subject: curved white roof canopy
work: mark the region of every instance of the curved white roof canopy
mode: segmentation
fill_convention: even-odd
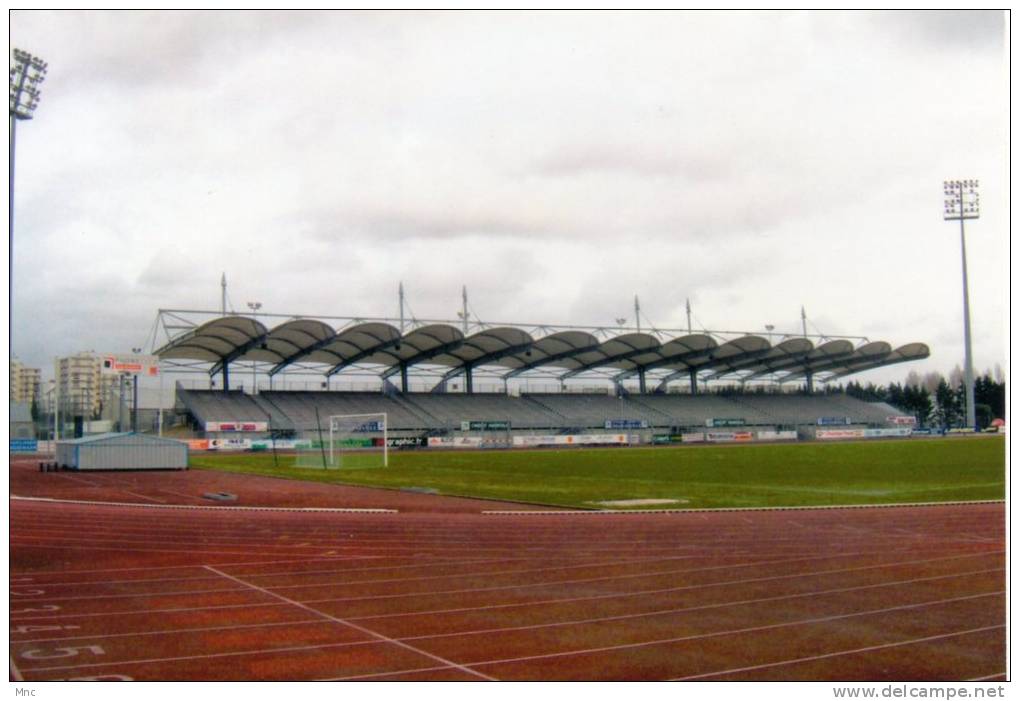
[[[156,352],[161,359],[198,361],[212,364],[211,375],[237,360],[273,363],[272,376],[299,362],[324,366],[327,377],[354,366],[376,366],[384,379],[418,365],[449,368],[443,379],[484,366],[505,368],[504,380],[543,368],[559,368],[561,381],[601,368],[620,370],[612,379],[618,382],[633,375],[662,370],[659,388],[675,378],[693,375],[709,380],[738,375],[742,381],[772,374],[783,380],[825,373],[834,378],[869,369],[928,357],[930,349],[923,343],[909,343],[895,350],[885,341],[869,342],[855,349],[848,339],[830,340],[815,347],[808,338],[790,337],[774,345],[759,335],[746,335],[721,343],[707,334],[690,334],[664,341],[648,333],[626,333],[600,342],[593,334],[578,330],[560,331],[538,338],[517,327],[492,327],[467,336],[452,324],[438,323],[416,328],[402,335],[396,327],[384,322],[359,322],[337,330],[316,319],[291,319],[269,330],[254,318],[234,315],[215,319],[178,336]]]

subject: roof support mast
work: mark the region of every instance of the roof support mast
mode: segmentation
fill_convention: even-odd
[[[399,314],[400,324],[399,329],[402,335],[405,330],[404,299],[404,290],[402,280],[399,284],[398,292],[399,298]]]
[[[805,371],[806,388],[808,393],[810,394],[814,392],[813,381],[813,373],[809,370]],[[801,315],[803,336],[807,339],[806,316],[805,307],[802,304],[801,311]]]

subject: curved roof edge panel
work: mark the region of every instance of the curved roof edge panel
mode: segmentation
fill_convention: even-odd
[[[842,377],[859,372],[904,362],[923,359],[929,357],[930,351],[927,345],[922,343],[910,343],[883,354],[876,353],[871,355],[856,356],[852,359],[842,368],[835,370],[831,379]]]
[[[278,367],[287,365],[305,354],[309,348],[332,338],[334,331],[330,326],[318,320],[306,319],[293,319],[271,329],[260,347],[251,350],[238,358],[259,361],[275,362]]]
[[[161,359],[183,359],[219,363],[231,358],[251,347],[255,343],[266,338],[267,328],[251,317],[237,316],[229,316],[212,320],[175,338],[153,353]]]
[[[686,363],[686,368],[698,371],[714,371],[719,374],[730,371],[731,366],[753,359],[758,359],[772,350],[772,346],[766,338],[754,335],[747,335],[725,342],[712,351],[705,359]]]
[[[399,342],[364,359],[364,363],[388,365],[381,378],[387,378],[397,373],[401,367],[409,367],[417,364],[426,363],[437,357],[455,350],[464,342],[464,335],[458,328],[441,323],[418,328],[401,337]]]
[[[399,343],[401,337],[399,331],[389,324],[376,322],[367,322],[345,328],[330,339],[309,352],[304,359],[310,362],[324,363],[332,366],[327,373],[327,377],[337,373],[347,366],[360,362],[366,358],[379,353]]]
[[[600,342],[593,334],[580,331],[564,331],[551,334],[534,341],[530,349],[501,358],[498,364],[512,369],[503,379],[508,379],[533,369],[544,366],[560,367],[576,355],[592,351],[598,347]]]
[[[560,377],[561,380],[570,378],[591,369],[621,362],[631,358],[646,356],[660,349],[661,343],[654,335],[636,332],[610,338],[603,342],[595,349],[581,353],[571,358],[564,359],[563,366],[570,369]]]
[[[853,354],[854,348],[850,341],[839,339],[826,342],[816,347],[803,357],[792,357],[777,361],[768,361],[769,367],[764,367],[748,375],[744,380],[753,379],[768,374],[780,372],[786,372],[783,381],[805,375],[809,372],[816,372],[816,366],[829,364],[837,358],[846,358]]]
[[[310,356],[309,359],[329,363],[333,366],[326,375],[334,375],[346,367],[359,363],[389,365],[394,361],[390,351],[401,347],[402,337],[399,330],[390,324],[378,322],[366,322],[345,328],[336,335],[331,342]]]
[[[456,367],[465,366],[475,366],[489,364],[518,352],[528,352],[534,343],[532,336],[523,330],[511,327],[496,327],[483,330],[463,339],[462,344],[446,353],[436,356],[428,361],[431,363]]]
[[[703,334],[691,334],[670,340],[660,346],[653,357],[647,358],[634,358],[614,365],[620,367],[624,370],[614,377],[614,381],[621,381],[642,371],[646,371],[662,368],[678,369],[699,358],[706,357],[719,346],[713,337]]]
[[[743,371],[750,371],[749,375],[744,379],[774,372],[792,363],[802,362],[815,348],[813,343],[806,338],[796,338],[785,339],[762,354],[756,352],[746,358],[729,363],[725,368],[720,368],[705,378],[706,380],[713,379],[727,373]]]

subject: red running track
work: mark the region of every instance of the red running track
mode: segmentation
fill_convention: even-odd
[[[262,680],[350,679],[413,680],[701,679],[750,680],[1002,680],[1006,673],[1004,505],[994,504],[854,509],[599,515],[483,514],[475,501],[430,510],[430,496],[373,492],[370,502],[389,499],[401,509],[397,514],[160,508],[11,499],[10,665],[11,679]],[[145,488],[145,476],[133,473],[136,487]]]

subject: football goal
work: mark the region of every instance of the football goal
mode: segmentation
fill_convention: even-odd
[[[321,421],[317,413],[316,418],[318,426],[314,438],[299,445],[295,460],[295,467],[330,469],[362,469],[388,466],[387,428],[387,415],[383,413],[342,415],[330,415],[327,421]]]

